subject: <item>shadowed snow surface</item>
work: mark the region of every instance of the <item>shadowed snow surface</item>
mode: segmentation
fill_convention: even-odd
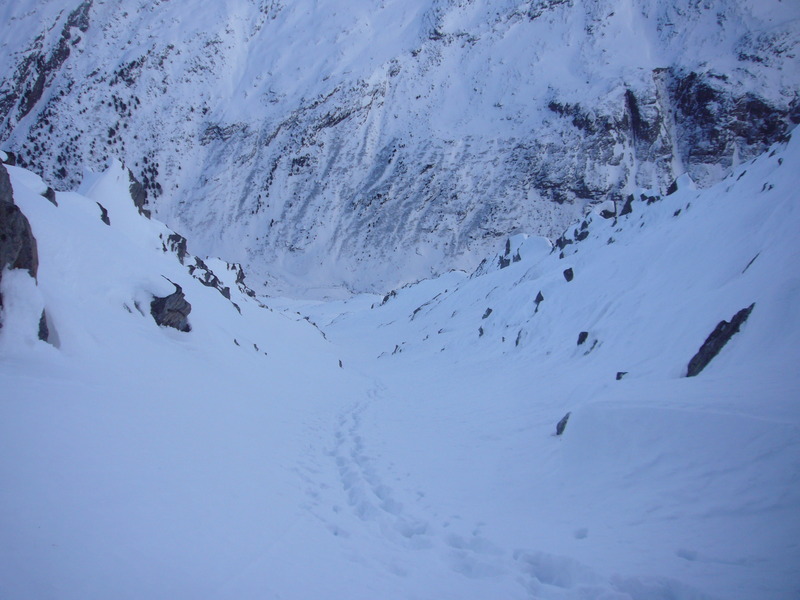
[[[738,169],[718,185],[700,192],[685,178],[676,193],[651,203],[637,199],[630,214],[613,220],[591,215],[566,233],[583,239],[554,252],[541,238],[513,237],[509,253],[520,257],[503,270],[495,256],[475,276],[454,272],[391,293],[326,303],[248,296],[235,284],[236,271],[221,260],[206,260],[232,296],[203,285],[162,245],[171,231],[139,215],[127,194],[127,173],[119,166],[86,179],[77,193],[57,193],[57,207],[42,197],[42,180],[21,169],[9,167],[16,202],[27,216],[39,246],[38,283],[21,271],[4,272],[0,364],[0,593],[3,598],[157,598],[616,599],[795,599],[800,591],[800,371],[800,289],[797,192],[800,140],[794,139]],[[686,379],[686,365],[718,323],[755,303],[748,321],[700,375]],[[151,298],[173,293],[179,284],[191,306],[188,334],[156,325],[148,311]],[[43,307],[55,336],[48,345],[35,335]],[[555,424],[570,411],[563,436],[555,437]],[[110,225],[103,223],[97,202],[107,209]]]

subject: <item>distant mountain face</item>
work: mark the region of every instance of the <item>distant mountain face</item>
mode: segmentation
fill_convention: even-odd
[[[0,66],[0,144],[58,189],[72,189],[81,181],[84,164],[98,170],[119,157],[145,186],[150,210],[172,227],[189,235],[196,245],[191,251],[245,263],[254,281],[269,279],[274,290],[342,286],[350,290],[384,289],[451,268],[469,268],[515,231],[554,236],[582,215],[587,204],[605,200],[620,201],[641,188],[664,191],[677,176],[687,172],[700,186],[716,182],[738,163],[754,157],[799,120],[800,3],[776,0],[582,0],[366,0],[362,2],[254,0],[210,4],[192,0],[119,0],[115,1],[21,0],[0,8],[0,48],[7,59]]]

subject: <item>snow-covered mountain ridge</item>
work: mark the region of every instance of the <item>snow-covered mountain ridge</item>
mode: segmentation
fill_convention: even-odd
[[[115,157],[131,168],[148,191],[150,207],[165,222],[194,241],[196,253],[222,256],[246,264],[255,281],[273,280],[273,289],[345,288],[382,290],[453,268],[471,269],[510,234],[517,232],[553,236],[582,216],[587,203],[622,199],[644,187],[664,192],[674,178],[686,173],[702,186],[718,181],[736,165],[760,153],[796,120],[800,71],[796,67],[800,10],[793,2],[606,1],[374,1],[358,3],[265,0],[218,4],[127,0],[68,2],[10,2],[0,9],[3,51],[11,58],[0,67],[0,141],[57,189],[76,187],[85,164],[99,171]]]

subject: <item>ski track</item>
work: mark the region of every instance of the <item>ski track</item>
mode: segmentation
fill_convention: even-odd
[[[587,592],[587,587],[600,579],[588,568],[569,558],[521,549],[504,550],[481,534],[482,521],[471,527],[462,525],[462,533],[453,532],[453,523],[461,519],[456,515],[443,520],[431,509],[398,499],[400,495],[386,481],[392,479],[400,481],[399,475],[392,475],[391,464],[381,464],[370,454],[363,435],[365,414],[373,403],[385,397],[386,389],[379,384],[369,390],[365,400],[355,402],[336,418],[330,447],[320,452],[318,447],[307,463],[296,470],[306,485],[307,502],[304,507],[335,536],[346,539],[366,536],[373,540],[378,539],[387,552],[379,559],[387,571],[399,577],[412,576],[416,564],[431,564],[471,580],[491,578],[511,580],[511,587],[519,590],[519,598],[565,597],[577,585]],[[314,426],[315,434],[322,436],[322,425]],[[418,490],[415,495],[419,499],[426,497],[424,490]],[[409,552],[423,555],[409,556]]]

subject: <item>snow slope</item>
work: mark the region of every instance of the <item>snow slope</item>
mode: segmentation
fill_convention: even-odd
[[[233,283],[236,273],[219,260],[206,262],[230,288],[231,300],[200,282],[164,243],[171,230],[138,214],[129,199],[127,173],[117,164],[102,176],[88,176],[79,193],[56,193],[57,207],[40,196],[45,184],[25,170],[9,168],[16,198],[40,244],[38,283],[19,271],[4,271],[0,366],[0,594],[5,598],[487,598],[600,599],[795,598],[800,588],[796,566],[800,560],[800,375],[798,371],[800,290],[797,192],[800,139],[794,139],[738,169],[721,183],[701,192],[684,177],[676,193],[650,201],[635,200],[630,214],[604,220],[597,213],[565,234],[574,242],[552,252],[544,241],[519,235],[509,242],[510,265],[501,269],[496,257],[475,275],[453,272],[388,294],[327,303],[252,297]],[[699,376],[686,378],[686,365],[716,324],[754,302],[756,306],[741,330]],[[192,307],[189,334],[156,326],[147,309],[152,298],[175,290],[165,277],[181,286]],[[42,306],[57,337],[57,348],[36,338]],[[572,414],[561,437],[554,427],[568,410]],[[102,222],[99,203],[108,211],[110,226]]]
[[[378,376],[386,395],[358,409],[358,426],[366,455],[388,464],[406,494],[393,498],[425,523],[424,534],[440,543],[452,568],[484,583],[513,575],[533,597],[635,597],[792,598],[800,589],[798,562],[800,448],[799,297],[796,184],[797,139],[787,148],[743,166],[718,186],[701,193],[686,181],[680,190],[651,204],[635,201],[632,213],[614,220],[591,217],[588,238],[549,254],[533,239],[520,249],[521,261],[475,278],[457,273],[396,291],[396,295],[308,308],[333,341],[355,351],[345,359]],[[712,363],[697,377],[685,378],[688,363],[715,325],[755,302],[751,317]],[[563,438],[553,437],[557,420],[572,411]],[[379,524],[395,521],[391,510],[373,516]],[[567,283],[561,271],[572,267],[575,279]],[[577,345],[580,331],[589,333],[584,344]],[[503,595],[479,591],[474,597]]]
[[[279,541],[316,522],[297,501],[303,496],[299,465],[317,458],[308,445],[348,398],[366,393],[364,384],[339,368],[337,357],[316,328],[272,312],[231,285],[231,297],[242,313],[218,291],[195,280],[174,254],[161,251],[167,228],[138,214],[127,194],[127,173],[116,167],[75,193],[57,193],[58,208],[40,196],[42,181],[26,171],[10,167],[16,202],[29,218],[40,249],[38,286],[26,272],[6,271],[1,284],[5,309],[0,337],[1,480],[0,505],[0,594],[3,598],[218,597],[259,560],[283,554]],[[157,326],[149,314],[151,299],[175,291],[165,277],[181,286],[191,305],[190,334]],[[36,339],[42,306],[57,340],[58,349]],[[101,222],[98,201],[108,210],[110,227]]]
[[[381,291],[455,268],[470,270],[511,231],[555,236],[592,202],[623,197],[641,186],[665,190],[673,179],[687,172],[703,186],[718,181],[739,163],[764,151],[798,115],[800,9],[795,1],[720,0],[715,2],[639,0],[366,0],[362,2],[247,0],[229,3],[142,1],[24,0],[0,6],[0,47],[10,59],[0,64],[0,141],[58,189],[78,185],[84,164],[101,171],[115,158],[127,165],[146,186],[155,215],[190,238],[200,254],[221,255],[245,264],[259,286],[320,296],[355,291]]]

